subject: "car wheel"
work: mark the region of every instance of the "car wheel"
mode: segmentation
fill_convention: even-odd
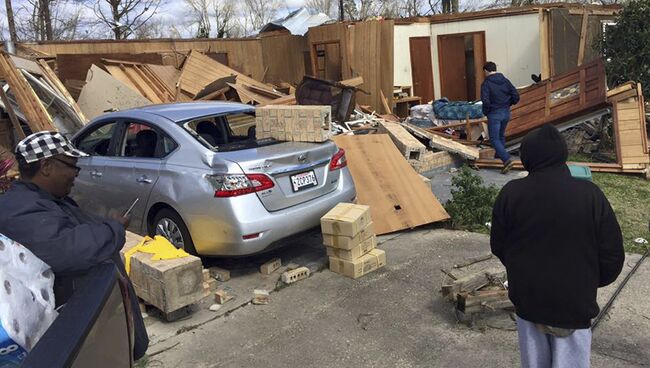
[[[156,215],[153,222],[152,235],[160,235],[166,238],[175,246],[182,249],[191,254],[196,255],[196,251],[187,227],[179,215],[174,211],[166,208],[160,210]]]

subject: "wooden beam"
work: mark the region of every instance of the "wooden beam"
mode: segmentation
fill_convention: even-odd
[[[589,14],[585,11],[582,18],[582,24],[580,36],[578,55],[577,66],[581,66],[584,62],[584,56],[585,52],[587,35],[588,21]]]
[[[387,114],[392,114],[392,110],[383,92],[384,91],[380,89],[380,96],[383,108]]]
[[[16,67],[8,53],[3,51],[0,55],[0,70],[6,79],[9,86],[19,105],[32,132],[45,131],[56,131],[51,117],[25,77]]]
[[[67,101],[68,103],[76,113],[82,122],[82,123],[86,124],[88,120],[83,113],[73,97],[69,94],[68,90],[50,67],[45,60],[41,59],[39,63],[44,75],[48,80],[58,91]]]
[[[539,9],[539,23],[540,45],[540,56],[541,76],[542,80],[548,79],[551,75],[551,60],[549,52],[550,47],[549,42],[549,24],[548,13],[543,9]]]
[[[6,94],[2,85],[6,82],[4,80],[0,80],[0,97],[2,100],[5,107],[7,113],[19,139],[20,140],[26,138],[26,135],[21,127],[20,122]]]
[[[466,146],[460,143],[447,138],[444,138],[415,126],[407,124],[402,125],[413,134],[420,138],[429,140],[429,146],[433,148],[458,154],[465,158],[472,160],[476,160],[479,156],[479,152],[478,148]]]

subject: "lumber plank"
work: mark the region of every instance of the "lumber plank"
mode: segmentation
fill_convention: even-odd
[[[83,113],[74,98],[70,94],[68,90],[47,63],[43,60],[38,60],[43,73],[43,75],[57,91],[61,94],[76,113],[83,124],[87,124],[88,120]]]
[[[56,131],[51,117],[36,94],[27,81],[22,73],[17,69],[10,56],[10,55],[3,51],[0,54],[0,69],[13,93],[20,108],[25,117],[30,128],[33,132],[44,131],[42,130]]]
[[[438,136],[438,135],[431,133],[410,124],[404,124],[404,127],[413,134],[422,138],[429,140],[430,147],[458,154],[465,158],[472,160],[478,159],[479,155],[479,149],[475,147],[470,147],[454,141],[450,139]]]
[[[336,144],[345,150],[349,168],[355,183],[358,195],[358,203],[370,206],[373,220],[377,234],[385,234],[426,224],[446,220],[449,216],[426,184],[421,179],[396,148],[388,135],[382,134],[367,135],[339,136],[333,137]]]
[[[579,49],[578,54],[577,65],[579,66],[583,65],[586,46],[587,34],[589,14],[585,12],[582,17],[581,31],[580,35],[579,44]]]

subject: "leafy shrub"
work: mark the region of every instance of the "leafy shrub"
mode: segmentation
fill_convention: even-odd
[[[475,231],[486,231],[487,228],[485,224],[491,220],[493,206],[499,191],[497,187],[493,185],[488,186],[484,185],[483,179],[472,171],[468,166],[464,166],[452,179],[452,199],[447,202],[445,208],[451,217],[451,227],[457,229],[465,229]]]

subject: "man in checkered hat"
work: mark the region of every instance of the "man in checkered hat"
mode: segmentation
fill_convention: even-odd
[[[117,215],[110,219],[96,217],[84,211],[68,196],[81,169],[76,165],[79,158],[88,155],[75,148],[69,140],[60,133],[43,131],[33,134],[20,141],[15,149],[21,180],[14,182],[9,190],[0,197],[0,233],[26,246],[38,257],[50,266],[55,274],[54,290],[57,307],[67,302],[84,277],[93,266],[107,262],[114,262],[124,277],[128,280],[119,252],[125,242],[125,229],[128,225],[129,219]],[[137,360],[145,354],[148,344],[148,339],[134,290],[129,281],[135,331],[134,356]]]

